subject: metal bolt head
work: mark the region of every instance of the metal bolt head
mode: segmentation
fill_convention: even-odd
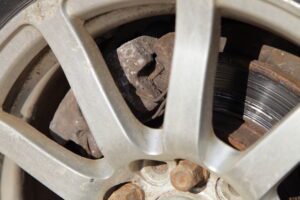
[[[198,183],[206,181],[208,177],[208,172],[204,169],[198,165],[186,160],[181,160],[178,165],[171,173],[171,182],[174,187],[175,188],[180,191],[184,191],[185,192],[190,190],[198,184]]]
[[[137,185],[130,183],[128,183],[124,185],[117,190],[112,193],[112,195],[107,199],[110,200],[143,200],[145,199],[143,190],[139,187]]]

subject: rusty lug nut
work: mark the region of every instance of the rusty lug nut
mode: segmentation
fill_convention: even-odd
[[[171,182],[172,184],[177,190],[186,192],[189,191],[199,183],[202,182],[207,182],[207,180],[209,176],[209,172],[203,168],[198,165],[186,160],[181,160],[183,161],[180,161],[176,168],[171,172]]]
[[[143,190],[139,187],[136,185],[131,183],[127,183],[112,193],[112,195],[107,199],[110,200],[143,200],[145,199]]]

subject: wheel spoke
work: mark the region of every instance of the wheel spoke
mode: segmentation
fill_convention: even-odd
[[[65,13],[63,9],[58,9],[56,14],[49,16],[42,22],[33,22],[34,26],[41,32],[56,56],[64,71],[90,129],[93,134],[100,149],[105,157],[110,161],[112,165],[118,165],[123,166],[124,162],[128,162],[142,152],[140,149],[144,147],[145,140],[143,134],[144,127],[137,120],[130,111],[123,98],[115,85],[107,66],[95,42],[85,28],[83,21],[77,18],[72,18]],[[123,154],[123,152],[132,152],[129,154]],[[59,33],[55,32],[59,29]],[[120,157],[121,154],[125,155]]]
[[[100,0],[102,1],[96,0],[91,0],[87,1],[83,4],[81,0],[73,0],[67,2],[67,7],[70,14],[70,15],[75,16],[73,15],[79,16],[83,19],[88,19],[94,17],[99,14],[99,12],[103,13],[114,10],[127,7],[134,6],[144,5],[148,3],[149,4],[167,4],[174,3],[175,0],[149,0],[145,1],[135,0]]]
[[[277,192],[277,187],[273,187],[270,191],[267,191],[269,192],[260,199],[264,200],[280,200],[280,198]]]
[[[195,0],[189,1],[177,1],[177,12],[176,37],[174,55],[165,116],[164,129],[166,143],[165,148],[169,151],[185,157],[191,155],[197,156],[197,159],[193,158],[188,159],[198,160],[199,156],[199,150],[205,148],[203,144],[208,141],[213,134],[212,125],[212,106],[214,77],[216,68],[216,62],[218,53],[219,35],[219,17],[215,8],[214,1],[208,0],[201,1]]]
[[[243,193],[242,195],[246,196],[251,199],[259,199],[265,195],[289,173],[300,162],[300,148],[299,144],[300,140],[300,134],[298,134],[300,127],[299,123],[300,115],[300,109],[298,108],[290,114],[264,138],[246,152],[229,173],[224,174],[239,191]]]
[[[79,157],[52,141],[22,120],[15,117],[2,111],[0,114],[0,130],[1,134],[0,141],[0,151],[15,162],[26,171],[49,188],[62,197],[69,199],[86,199],[91,198],[91,194],[95,197],[100,195],[100,191],[99,189],[103,182],[102,177],[109,177],[112,172],[110,167],[104,161],[92,161]]]

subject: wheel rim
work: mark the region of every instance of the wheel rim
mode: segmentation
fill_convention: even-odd
[[[134,161],[143,159],[158,160],[173,160],[179,158],[189,159],[206,167],[226,180],[245,198],[257,199],[274,194],[274,189],[278,182],[297,165],[300,159],[298,143],[300,135],[292,132],[298,128],[297,122],[300,116],[300,112],[297,108],[287,116],[262,139],[245,152],[238,152],[224,144],[215,137],[211,124],[212,112],[213,84],[218,48],[220,15],[235,17],[275,31],[299,45],[300,37],[299,17],[293,8],[283,2],[284,9],[265,1],[246,1],[240,2],[235,0],[225,1],[203,1],[177,2],[176,42],[164,124],[163,128],[157,130],[146,127],[137,121],[130,111],[116,87],[111,85],[113,81],[104,61],[91,36],[84,26],[84,21],[103,13],[121,8],[149,4],[162,4],[161,1],[92,1],[88,1],[83,5],[80,0],[72,1],[42,1],[31,5],[10,21],[0,33],[0,65],[5,66],[0,77],[0,90],[2,94],[0,101],[3,104],[10,89],[25,67],[40,50],[48,44],[55,54],[66,75],[89,126],[105,158],[100,160],[91,161],[72,154],[40,134],[39,132],[22,121],[4,112],[0,114],[0,128],[3,135],[0,139],[0,150],[53,191],[67,199],[87,199],[102,198],[107,190],[114,185],[128,181],[132,175],[129,164]],[[25,41],[22,48],[16,50],[16,55],[8,56],[13,48],[13,40]],[[268,155],[283,155],[280,166]],[[123,157],[118,156],[124,151],[130,153]],[[10,146],[18,146],[18,150],[12,150]],[[188,66],[190,70],[185,70],[181,66]],[[286,142],[285,137],[294,139]],[[189,133],[188,138],[181,133]],[[184,35],[191,35],[187,39]],[[172,3],[166,0],[165,4]],[[57,29],[60,34],[56,34]],[[30,159],[26,158],[30,154]]]

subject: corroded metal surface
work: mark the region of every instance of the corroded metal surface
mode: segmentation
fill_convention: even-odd
[[[264,45],[261,50],[258,60],[264,63],[266,63],[275,66],[279,71],[280,69],[280,73],[287,74],[291,76],[295,79],[296,79],[300,80],[300,57],[294,55],[285,51],[275,48],[270,46]]]
[[[228,138],[230,144],[239,150],[244,150],[246,149],[259,139],[266,131],[266,130],[259,126],[251,122],[247,121],[246,122],[242,124],[239,128],[230,134]]]
[[[300,79],[293,72],[289,72],[285,73],[285,72],[275,65],[270,64],[258,61],[252,61],[250,64],[250,71],[255,72],[265,76],[276,82],[277,82],[293,92],[294,93],[298,95],[300,94]]]
[[[52,121],[50,125],[50,129],[58,136],[57,141],[61,141],[64,146],[67,142],[72,141],[74,142],[85,150],[87,154],[93,158],[98,158],[103,157],[93,137],[81,112],[74,95],[72,91],[70,90],[65,97],[59,106]]]
[[[203,168],[198,165],[187,160],[181,160],[178,165],[171,173],[171,180],[172,184],[177,190],[186,192],[191,190],[194,187],[201,182],[206,183],[208,179],[209,175],[209,172]]]
[[[144,193],[141,188],[140,189],[137,185],[130,183],[128,183],[122,186],[111,195],[108,199],[109,200],[143,200],[145,199],[144,195],[145,197]]]
[[[172,60],[173,52],[174,45],[175,33],[169,33],[160,38],[155,44],[154,47],[154,51],[156,55],[157,55],[155,59],[156,61],[156,67],[154,72],[149,76],[150,80],[153,80],[154,83],[161,92],[166,91],[168,86]]]
[[[141,36],[124,44],[117,49],[118,57],[119,61],[128,80],[136,90],[136,93],[139,97],[148,111],[152,111],[156,110],[152,117],[153,118],[157,118],[163,114],[165,102],[165,97],[167,90],[171,65],[175,33],[169,33],[158,39],[147,36]]]
[[[119,60],[124,72],[130,83],[134,86],[136,90],[136,94],[140,96],[143,103],[145,107],[149,110],[153,110],[158,104],[150,99],[156,99],[160,94],[159,90],[155,86],[152,81],[148,79],[148,77],[144,75],[140,75],[141,71],[148,66],[149,68],[152,63],[154,51],[153,48],[156,38],[146,36],[142,36],[126,43],[120,47],[119,47],[117,51]]]

